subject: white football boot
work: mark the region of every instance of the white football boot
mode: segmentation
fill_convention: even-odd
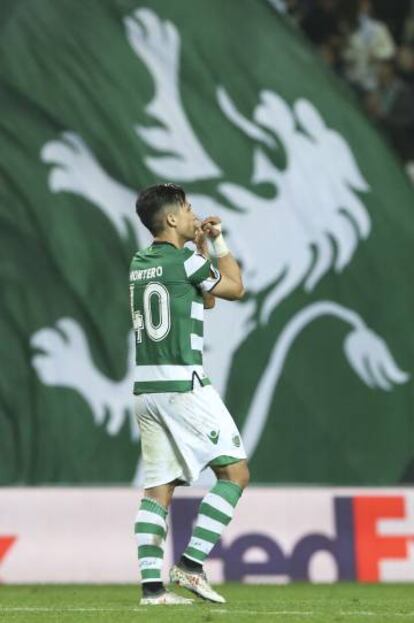
[[[192,572],[184,569],[174,564],[170,571],[170,581],[197,594],[201,597],[209,601],[217,603],[226,603],[225,598],[214,590],[208,583],[206,575],[204,571],[200,573]]]
[[[194,601],[171,592],[165,590],[162,593],[154,595],[144,596],[140,599],[140,605],[191,605]]]

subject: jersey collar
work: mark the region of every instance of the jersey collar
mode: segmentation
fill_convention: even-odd
[[[151,245],[152,246],[156,246],[165,244],[168,245],[172,246],[174,249],[179,250],[174,244],[168,241],[156,240],[154,240]]]

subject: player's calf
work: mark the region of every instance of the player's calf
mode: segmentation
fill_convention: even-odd
[[[224,603],[225,599],[220,595],[209,585],[203,569],[203,564],[222,534],[225,528],[230,522],[233,516],[234,510],[242,493],[242,487],[238,484],[229,480],[220,479],[201,501],[198,516],[188,545],[183,554],[179,563],[170,570],[170,580],[210,601]]]

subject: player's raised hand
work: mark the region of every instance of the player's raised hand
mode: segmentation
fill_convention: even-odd
[[[207,240],[206,235],[201,227],[201,222],[197,218],[196,225],[197,228],[195,234],[194,242],[196,246],[198,253],[202,254],[203,256],[208,257],[209,255]]]
[[[216,216],[210,216],[202,221],[201,226],[202,230],[208,238],[213,239],[217,238],[221,233],[221,219]]]

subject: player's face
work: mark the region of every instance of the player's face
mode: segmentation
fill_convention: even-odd
[[[189,240],[194,240],[199,223],[190,203],[187,201],[180,207],[178,215],[177,231],[184,239]]]

